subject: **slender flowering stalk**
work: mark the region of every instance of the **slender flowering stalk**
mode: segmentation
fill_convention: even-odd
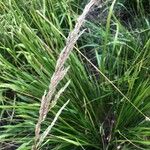
[[[58,93],[55,97],[53,101],[52,98],[56,90],[57,86],[64,77],[69,69],[69,67],[65,68],[64,65],[73,49],[75,44],[79,37],[83,34],[84,30],[82,31],[80,31],[81,28],[85,21],[85,19],[87,15],[94,5],[96,5],[99,0],[91,0],[85,7],[82,14],[78,17],[77,22],[73,31],[69,33],[69,35],[66,41],[66,45],[60,54],[56,65],[54,74],[52,75],[49,87],[49,90],[47,94],[46,95],[46,91],[44,94],[41,101],[41,104],[39,112],[39,118],[35,128],[35,144],[33,149],[37,149],[37,144],[41,137],[40,138],[41,125],[42,123],[45,119],[48,113],[49,108],[54,107],[55,103],[56,105],[57,100],[61,94],[66,89],[69,84],[67,83]]]

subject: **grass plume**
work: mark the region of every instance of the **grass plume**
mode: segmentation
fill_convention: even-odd
[[[82,31],[80,31],[81,28],[85,20],[86,16],[91,9],[97,2],[97,0],[91,0],[85,7],[82,14],[78,17],[77,22],[72,32],[70,32],[68,37],[66,41],[66,45],[60,54],[56,65],[55,71],[52,77],[51,76],[51,81],[49,86],[49,90],[47,94],[45,92],[42,98],[41,103],[39,114],[39,118],[35,129],[35,146],[37,149],[37,145],[36,144],[39,139],[40,142],[41,136],[40,137],[41,126],[42,122],[44,121],[46,117],[50,107],[50,105],[52,102],[52,96],[54,95],[57,86],[64,77],[69,69],[69,67],[65,68],[65,63],[67,60],[70,54],[73,49],[75,44],[79,37],[83,34],[84,30]],[[55,97],[53,103],[53,104],[55,103],[56,105],[57,100],[62,92],[63,91],[66,89],[69,84],[68,83],[64,86],[63,90],[62,88]]]

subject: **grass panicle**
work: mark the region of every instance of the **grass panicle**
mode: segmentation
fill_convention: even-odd
[[[40,145],[38,144],[36,146],[36,144],[39,139],[39,142],[37,143],[41,143],[41,140],[42,142],[44,138],[42,137],[40,137],[41,124],[45,119],[49,110],[49,108],[50,104],[53,103],[53,107],[62,92],[63,91],[66,89],[69,84],[67,83],[58,93],[55,97],[53,101],[53,102],[52,101],[52,97],[56,90],[57,86],[64,77],[66,74],[69,68],[70,67],[66,68],[64,67],[65,63],[67,60],[76,42],[81,35],[82,35],[83,31],[80,32],[80,30],[82,26],[85,21],[85,18],[89,11],[91,10],[92,6],[96,4],[97,0],[91,0],[85,7],[82,14],[78,17],[75,27],[72,32],[70,32],[66,42],[66,45],[60,54],[56,65],[55,71],[52,77],[51,76],[51,81],[49,86],[49,90],[47,94],[45,92],[44,94],[41,101],[41,107],[40,107],[38,123],[37,123],[35,131],[35,146],[36,148]],[[47,133],[49,132],[45,131],[47,134],[45,135],[49,134]],[[40,139],[42,138],[42,140]]]

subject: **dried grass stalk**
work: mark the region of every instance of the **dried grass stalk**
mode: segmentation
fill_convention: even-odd
[[[55,124],[55,123],[62,112],[69,102],[69,100],[64,104],[63,105],[59,110],[55,116],[52,122],[42,134],[36,146],[39,147],[47,136],[51,130],[52,128]]]
[[[35,128],[35,144],[33,149],[37,149],[37,144],[41,137],[40,136],[41,125],[42,123],[45,119],[47,115],[49,108],[54,106],[56,104],[57,100],[62,92],[66,89],[69,84],[67,83],[58,93],[55,97],[53,101],[52,98],[53,94],[54,95],[57,86],[64,77],[66,74],[69,68],[65,68],[64,65],[70,54],[76,42],[81,35],[85,31],[80,31],[81,28],[85,20],[86,16],[94,5],[96,5],[99,0],[91,0],[85,7],[82,14],[78,17],[77,22],[73,31],[69,33],[69,35],[66,41],[66,45],[60,54],[56,65],[55,71],[52,77],[51,76],[51,81],[49,86],[49,90],[47,94],[46,95],[46,91],[44,94],[41,101],[41,104],[39,112],[39,118]]]

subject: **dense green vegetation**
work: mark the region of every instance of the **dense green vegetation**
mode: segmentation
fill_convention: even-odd
[[[70,98],[70,101],[63,111],[41,147],[44,150],[83,150],[139,150],[141,149],[146,150],[150,149],[150,112],[150,28],[150,23],[149,0],[132,0],[134,1],[122,0],[116,1],[113,8],[112,1],[108,0],[103,3],[102,7],[96,8],[93,11],[87,18],[84,28],[88,28],[80,38],[76,46],[67,63],[70,67],[68,74],[59,85],[61,88],[69,79],[71,81],[69,86],[59,99],[57,104],[54,108],[50,110],[47,118],[42,125],[43,132],[51,123],[60,107]],[[18,150],[30,150],[33,144],[35,135],[34,132],[39,114],[40,101],[43,94],[48,88],[56,63],[59,54],[65,45],[65,40],[68,34],[74,27],[75,22],[88,0],[8,0],[0,0],[0,149],[9,150],[17,149]],[[87,57],[93,64],[92,66],[84,57]],[[101,73],[107,75],[104,78]]]

